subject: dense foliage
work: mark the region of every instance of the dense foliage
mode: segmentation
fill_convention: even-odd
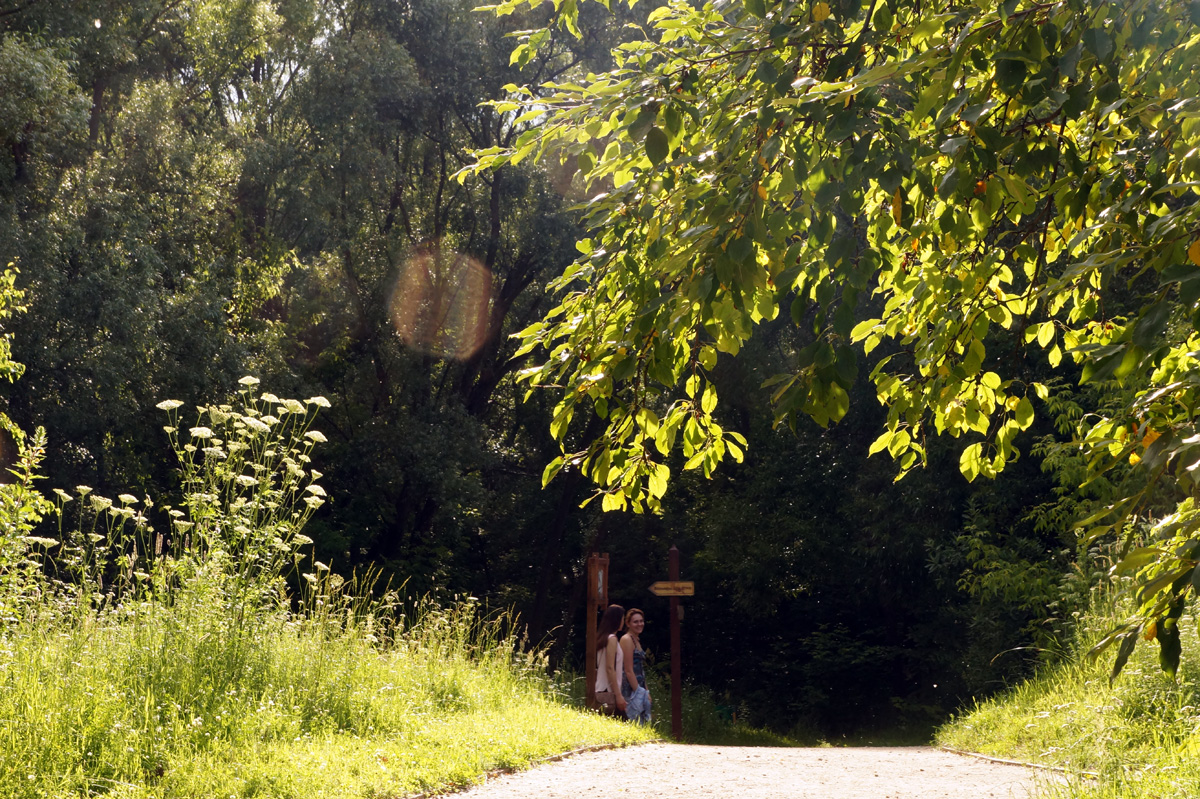
[[[685,671],[728,709],[784,730],[800,724],[847,734],[864,725],[926,728],[964,697],[1003,685],[1054,648],[1092,571],[1077,566],[1072,522],[1117,497],[1119,480],[1096,479],[1082,498],[1061,491],[1084,480],[1086,460],[1056,445],[1085,412],[1126,401],[1124,387],[1093,381],[1000,442],[1029,449],[1040,440],[1049,472],[1031,458],[1010,463],[1000,480],[967,484],[953,443],[919,435],[872,400],[872,385],[852,377],[891,356],[891,367],[913,362],[903,341],[883,341],[866,356],[848,346],[855,323],[878,317],[881,331],[917,311],[870,294],[870,256],[910,282],[935,271],[930,252],[958,241],[961,270],[999,269],[1017,231],[1044,222],[1044,203],[985,238],[958,206],[987,208],[1008,178],[949,197],[966,236],[931,229],[921,175],[953,159],[961,174],[991,168],[999,109],[982,112],[953,153],[925,152],[943,141],[905,121],[917,111],[904,92],[934,98],[935,69],[874,87],[792,88],[786,54],[760,16],[743,18],[754,51],[591,98],[580,110],[631,101],[563,165],[530,157],[553,103],[520,115],[511,83],[589,85],[588,75],[645,61],[648,70],[684,38],[646,47],[643,33],[709,14],[719,32],[726,17],[670,4],[577,8],[578,38],[555,27],[550,5],[513,7],[504,17],[474,12],[467,0],[0,1],[0,263],[15,262],[1,289],[3,409],[17,424],[0,440],[0,458],[20,478],[4,487],[15,509],[43,491],[91,486],[93,496],[182,496],[196,472],[181,472],[155,406],[165,396],[184,401],[180,431],[192,424],[191,407],[238,394],[243,374],[258,376],[284,396],[325,396],[320,483],[328,500],[305,526],[320,562],[343,572],[376,566],[414,594],[475,596],[517,610],[532,641],[550,643],[553,663],[579,664],[584,591],[581,559],[592,549],[614,553],[613,599],[644,607],[662,668],[665,608],[644,587],[663,576],[665,549],[676,542],[700,592],[686,604]],[[527,401],[516,377],[540,351],[509,336],[534,324],[559,300],[545,289],[566,268],[565,286],[600,267],[604,251],[631,255],[610,265],[673,268],[667,246],[693,240],[711,251],[741,209],[753,225],[725,258],[696,271],[709,294],[699,299],[725,316],[690,340],[685,329],[645,321],[673,306],[651,270],[619,313],[637,313],[640,338],[615,345],[644,397],[638,425],[660,421],[656,437],[691,442],[688,456],[647,449],[656,464],[656,491],[668,465],[674,474],[703,452],[699,465],[664,496],[661,516],[601,511],[613,495],[580,507],[594,492],[572,463],[543,489],[543,467],[633,411],[605,378],[570,396],[585,402],[570,425],[545,426],[559,397],[536,391]],[[909,58],[912,48],[935,48],[949,35],[943,27],[916,32],[906,22],[906,5],[886,5],[897,23],[883,41],[837,3],[786,35],[824,37],[803,51],[803,73],[821,81],[858,73],[837,45],[851,35],[862,38],[863,58]],[[961,390],[1016,398],[1004,414],[1028,423],[1023,383],[996,390],[986,374],[1060,387],[1049,364],[1019,354],[1021,325],[979,322],[979,371],[957,377]],[[894,468],[865,457],[880,428],[895,422],[890,447],[903,459],[904,434],[924,450],[924,466],[893,487]],[[809,403],[804,385],[833,403],[826,429],[798,414],[776,429],[760,385],[778,373],[782,413]],[[713,473],[713,449],[696,436],[715,412],[745,462]],[[974,77],[955,90],[943,128],[987,99]],[[984,21],[988,33],[1058,13],[1052,5]],[[899,228],[885,197],[854,206],[853,192],[902,187]],[[646,393],[688,351],[681,393]],[[507,162],[459,181],[473,150],[493,151]],[[809,221],[800,207],[784,212],[789,180],[803,203],[839,209]],[[689,238],[671,214],[716,202]],[[578,268],[576,240],[588,235],[573,204],[589,202],[592,249]],[[909,238],[867,248],[868,209],[875,224]],[[174,544],[168,509],[161,504],[138,510]],[[39,513],[15,521],[21,535],[56,538]],[[1112,320],[1135,293],[1099,294]],[[968,261],[981,240],[1001,243],[985,265]],[[1105,60],[1080,47],[1077,76]],[[646,213],[662,234],[639,250]],[[583,397],[601,398],[616,415],[593,416]],[[748,160],[760,130],[767,166]],[[670,415],[691,402],[697,428]],[[772,251],[773,225],[789,238],[786,251]],[[654,180],[677,174],[675,187],[654,195]],[[1026,126],[1050,143],[1062,117],[1051,128]],[[821,266],[827,243],[843,261]],[[924,152],[910,169],[904,147]]]
[[[1118,666],[1140,634],[1158,638],[1168,671],[1179,662],[1177,621],[1199,571],[1194,490],[1197,278],[1200,274],[1200,34],[1200,4],[1151,0],[1131,3],[862,0],[671,3],[647,15],[643,37],[614,50],[615,68],[579,81],[511,89],[494,107],[536,124],[512,148],[484,151],[475,170],[536,156],[574,163],[589,196],[582,255],[557,281],[562,304],[522,334],[527,352],[540,348],[541,362],[524,374],[532,384],[563,387],[550,429],[565,450],[545,476],[570,463],[592,479],[606,508],[658,509],[678,447],[688,468],[710,474],[721,460],[744,458],[745,436],[719,421],[717,389],[710,377],[721,353],[736,355],[759,327],[787,313],[808,336],[790,351],[788,367],[766,381],[779,422],[807,415],[822,426],[844,417],[863,355],[888,418],[868,452],[888,451],[903,474],[929,460],[934,433],[961,439],[960,468],[967,479],[998,474],[1021,454],[1015,439],[1035,421],[1035,404],[1051,396],[1040,362],[1106,388],[1105,402],[1082,419],[1075,432],[1090,480],[1124,480],[1108,504],[1080,523],[1090,537],[1172,509],[1154,539],[1118,567],[1143,577],[1138,612],[1105,642],[1123,641]],[[575,3],[563,3],[550,27],[527,35],[530,44],[576,33]],[[606,420],[601,432],[575,438],[572,419],[594,413]],[[513,0],[494,7],[502,16],[524,5]]]

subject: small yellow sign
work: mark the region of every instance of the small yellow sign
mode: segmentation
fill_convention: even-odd
[[[648,589],[657,596],[664,597],[687,596],[694,596],[695,590],[693,581],[659,581],[652,584]]]

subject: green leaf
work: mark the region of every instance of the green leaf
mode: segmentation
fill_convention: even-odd
[[[1180,634],[1177,622],[1173,620],[1163,619],[1158,623],[1157,640],[1160,647],[1159,656],[1160,667],[1170,678],[1175,678],[1178,670],[1182,648]]]
[[[1017,423],[1022,430],[1028,429],[1032,424],[1034,420],[1034,409],[1028,397],[1023,397],[1018,403],[1015,410],[1015,418]]]
[[[660,427],[660,421],[657,415],[651,410],[647,408],[640,408],[637,413],[636,418],[637,425],[643,431],[645,435],[652,438],[655,437]]]
[[[667,134],[656,126],[652,126],[646,133],[645,142],[645,148],[647,156],[653,164],[657,165],[663,162],[667,158],[669,151],[669,144]]]
[[[1108,348],[1108,353],[1097,358],[1093,357],[1084,364],[1080,379],[1081,384],[1093,383],[1111,379],[1124,358],[1124,347],[1116,346]]]
[[[728,245],[727,252],[730,258],[736,263],[743,264],[749,261],[754,251],[754,247],[753,240],[748,236],[737,236]]]
[[[850,338],[852,342],[857,342],[861,341],[880,327],[881,323],[881,319],[868,319],[856,324],[851,331]]]
[[[835,382],[829,385],[830,399],[827,408],[830,419],[835,422],[840,421],[849,410],[849,396],[847,391],[837,383]]]
[[[964,449],[960,457],[960,471],[966,478],[971,483],[979,474],[982,468],[982,443],[975,443]]]
[[[1137,630],[1120,635],[1121,644],[1113,665],[1109,680],[1111,686],[1123,669],[1134,649],[1137,642]]]
[[[557,441],[562,441],[573,415],[573,406],[560,404],[551,422],[550,429],[553,438]]]
[[[890,440],[887,447],[889,454],[894,458],[899,457],[901,453],[906,451],[911,441],[911,435],[905,430],[899,430]]]
[[[544,469],[542,477],[542,487],[545,488],[548,484],[559,472],[562,468],[564,463],[564,458],[560,456],[548,463]]]
[[[590,150],[586,150],[577,156],[576,163],[577,167],[581,174],[586,175],[591,172],[595,165],[595,158]]]
[[[1044,348],[1048,346],[1055,338],[1055,324],[1051,321],[1040,323],[1037,333],[1037,341],[1040,346]]]
[[[648,478],[648,489],[650,494],[655,498],[661,498],[665,494],[668,484],[670,469],[664,464],[652,464]]]
[[[1165,329],[1170,315],[1171,305],[1167,300],[1163,299],[1143,311],[1134,328],[1132,335],[1132,342],[1145,350],[1155,349]]]
[[[1107,31],[1102,28],[1092,28],[1084,33],[1082,40],[1085,47],[1096,56],[1097,60],[1104,61],[1113,51],[1113,42],[1112,38]]]
[[[763,60],[759,65],[755,72],[755,79],[760,82],[766,84],[773,84],[777,82],[779,74],[773,62],[769,58]]]

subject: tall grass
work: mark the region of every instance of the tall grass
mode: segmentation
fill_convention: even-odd
[[[9,545],[26,553],[0,625],[0,796],[20,799],[107,796],[122,799],[193,797],[395,797],[470,782],[492,768],[516,767],[553,753],[589,743],[645,741],[652,732],[569,710],[547,675],[541,655],[522,653],[501,619],[485,620],[471,598],[446,609],[421,600],[404,606],[393,592],[373,600],[369,581],[345,582],[322,564],[303,560],[301,525],[322,498],[307,453],[321,437],[308,426],[317,403],[250,397],[248,381],[240,405],[202,409],[203,419],[184,437],[175,418],[169,427],[181,459],[185,490],[180,509],[166,508],[169,533],[163,537],[150,525],[149,500],[97,498],[86,487],[58,497],[80,507],[55,541],[32,539],[12,525],[0,525]],[[289,591],[282,574],[291,567],[303,576],[301,591]],[[44,548],[56,557],[39,563]]]
[[[496,624],[481,622],[471,602],[445,610],[426,604],[403,629],[384,630],[378,619],[345,607],[316,612],[279,612],[257,618],[252,636],[230,636],[233,620],[213,597],[186,593],[171,607],[151,602],[63,619],[31,617],[8,632],[0,648],[0,797],[122,796],[131,797],[260,796],[269,797],[400,796],[438,786],[470,781],[491,768],[520,766],[535,758],[583,744],[645,740],[642,730],[571,712],[558,700],[538,658],[521,655]]]
[[[1124,619],[1122,597],[1106,594],[1081,621],[1079,639],[1068,659],[994,699],[980,703],[939,731],[938,742],[949,747],[1065,768],[1069,776],[1065,785],[1048,785],[1042,789],[1045,795],[1078,799],[1191,799],[1200,793],[1200,667],[1200,645],[1194,635],[1184,634],[1183,665],[1176,680],[1164,675],[1157,662],[1157,644],[1142,641],[1118,679],[1110,686],[1111,655],[1093,663],[1084,654],[1103,634]],[[1185,616],[1180,629],[1195,630],[1195,619]]]

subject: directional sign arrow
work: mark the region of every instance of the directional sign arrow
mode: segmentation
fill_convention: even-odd
[[[659,581],[652,584],[648,589],[657,596],[664,597],[694,596],[695,592],[694,582],[690,581]]]

